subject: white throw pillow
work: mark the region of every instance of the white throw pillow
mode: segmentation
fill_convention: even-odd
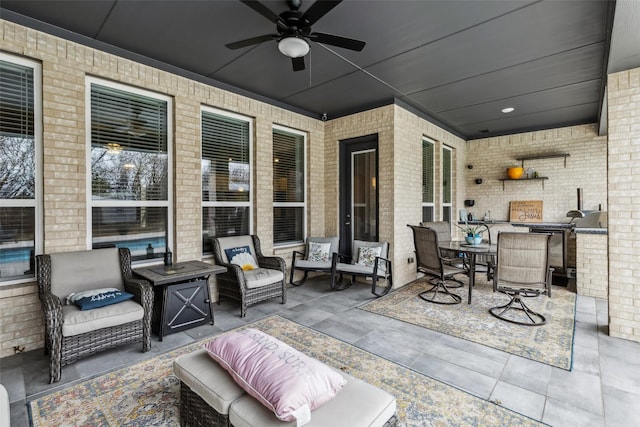
[[[317,262],[326,262],[330,261],[330,253],[331,243],[309,242],[309,254],[307,260]]]
[[[375,262],[375,258],[380,256],[382,251],[382,246],[372,247],[367,247],[363,246],[359,248],[357,264],[368,267],[373,267]]]

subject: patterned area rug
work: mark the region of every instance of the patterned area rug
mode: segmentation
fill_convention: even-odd
[[[253,323],[249,326],[259,329],[316,358],[327,364],[380,387],[396,397],[400,426],[538,426],[542,424],[490,402],[486,401],[328,336],[278,316],[273,316]],[[33,426],[179,426],[178,404],[179,392],[179,382],[172,374],[172,361],[178,356],[199,348],[201,344],[196,343],[130,367],[113,372],[51,394],[29,403]]]
[[[494,293],[492,284],[478,274],[472,294],[472,304],[467,304],[468,293],[467,278],[459,276],[466,286],[450,290],[462,297],[462,303],[455,305],[445,305],[430,303],[419,298],[418,294],[432,287],[427,280],[423,279],[403,287],[384,297],[360,307],[365,310],[484,345],[526,358],[571,371],[573,344],[576,294],[561,286],[552,286],[551,297],[526,298],[527,305],[535,311],[543,314],[547,319],[547,325],[533,327],[514,324],[496,318],[488,312],[489,308],[507,303],[510,299],[502,293]]]

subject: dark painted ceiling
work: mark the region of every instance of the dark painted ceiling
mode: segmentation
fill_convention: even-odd
[[[275,25],[240,1],[146,1],[124,0],[60,1],[0,0],[2,18],[35,28],[260,99],[316,117],[326,113],[329,119],[394,102],[400,102],[467,139],[599,121],[615,3],[600,1],[484,1],[388,1],[345,0],[313,25],[312,30],[362,40],[367,43],[362,53],[311,42],[311,52],[305,58],[306,70],[293,72],[290,59],[279,53],[275,40],[237,50],[227,49],[225,44],[252,37],[275,32]],[[277,15],[288,8],[286,1],[264,1],[265,5]],[[514,106],[515,112],[503,114],[500,109]],[[313,2],[304,0],[300,10],[306,10]]]

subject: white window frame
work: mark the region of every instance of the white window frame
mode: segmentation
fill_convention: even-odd
[[[254,144],[254,128],[255,120],[250,117],[207,106],[201,106],[200,116],[201,132],[200,157],[202,160],[202,128],[203,112],[206,112],[247,122],[249,126],[249,179],[250,185],[249,196],[249,200],[245,202],[213,201],[206,201],[202,200],[202,208],[209,207],[249,207],[249,233],[253,235],[253,206],[254,182],[253,180],[254,172],[253,148]],[[202,220],[200,226],[200,235],[202,236],[204,231],[202,227]],[[211,253],[203,253],[203,255],[211,255]],[[202,195],[202,187],[200,191]]]
[[[0,52],[0,60],[31,68],[33,69],[34,119],[35,179],[35,199],[2,199],[2,205],[5,207],[34,207],[35,211],[34,218],[35,222],[34,226],[35,254],[42,254],[44,249],[43,244],[43,222],[43,128],[42,124],[43,120],[42,111],[43,107],[42,96],[42,65],[38,62]],[[36,272],[32,274],[15,279],[0,281],[0,287],[27,282],[32,282]]]
[[[443,144],[442,146],[441,165],[441,172],[442,181],[440,186],[441,190],[441,220],[451,222],[455,219],[452,211],[453,207],[454,194],[453,175],[453,155],[454,153],[453,148]],[[448,181],[449,183],[450,194],[449,196],[450,202],[446,203],[444,202],[445,198],[444,191],[444,151],[450,151],[450,160]],[[444,218],[444,208],[449,206],[450,218]]]
[[[307,170],[308,172],[307,163],[307,150],[308,136],[306,132],[279,125],[275,124],[272,127],[272,131],[277,130],[301,136],[303,137],[303,182],[302,184],[304,193],[303,202],[273,202],[273,208],[280,207],[303,207],[303,222],[302,227],[303,233],[302,238],[302,242],[306,241],[307,235],[307,202],[308,198],[307,179]],[[281,243],[276,243],[274,240],[274,247],[279,248],[298,246],[301,242]],[[272,135],[272,145],[273,143],[273,133]]]
[[[430,207],[432,210],[432,220],[435,221],[436,219],[435,203],[436,191],[435,192],[436,184],[436,141],[428,137],[423,136],[422,143],[422,151],[424,154],[424,146],[427,144],[431,145],[433,153],[432,169],[431,184],[431,188],[434,199],[433,202],[425,202],[423,199],[421,205],[422,209],[421,212],[421,216],[424,215],[422,211],[426,208]],[[422,180],[424,181],[425,174],[424,165],[424,158],[422,164],[423,168],[422,175]],[[421,190],[421,192],[421,198],[423,195]]]
[[[154,92],[123,84],[88,76],[85,80],[85,104],[86,160],[86,183],[87,205],[86,213],[87,217],[87,230],[86,245],[87,249],[92,249],[92,207],[167,207],[167,245],[172,251],[174,247],[173,237],[174,209],[174,178],[173,167],[174,163],[173,148],[173,122],[172,118],[173,106],[173,98]],[[167,157],[168,161],[167,192],[167,201],[138,201],[116,200],[93,200],[92,193],[91,148],[91,84],[114,88],[119,90],[160,100],[167,103]],[[134,262],[138,265],[162,262],[162,259],[155,258],[147,261],[142,260]]]

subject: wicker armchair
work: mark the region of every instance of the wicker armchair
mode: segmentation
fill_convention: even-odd
[[[107,248],[85,251],[37,255],[36,260],[36,268],[39,296],[44,314],[45,328],[45,353],[50,355],[50,383],[60,381],[62,367],[74,362],[79,359],[110,348],[142,341],[142,352],[148,351],[151,346],[151,320],[153,308],[153,288],[147,281],[132,278],[130,250],[123,248]],[[65,304],[67,296],[72,293],[108,287],[120,289],[135,295],[132,299],[104,307],[83,311],[73,305]]]
[[[223,237],[213,239],[215,263],[228,269],[226,273],[216,275],[219,294],[218,304],[223,297],[233,299],[241,304],[241,318],[246,316],[247,307],[271,298],[281,297],[281,303],[286,304],[286,264],[283,258],[272,256],[264,256],[261,251],[260,239],[254,235]],[[247,248],[253,259],[257,264],[244,270],[239,264],[231,263],[226,251]]]

